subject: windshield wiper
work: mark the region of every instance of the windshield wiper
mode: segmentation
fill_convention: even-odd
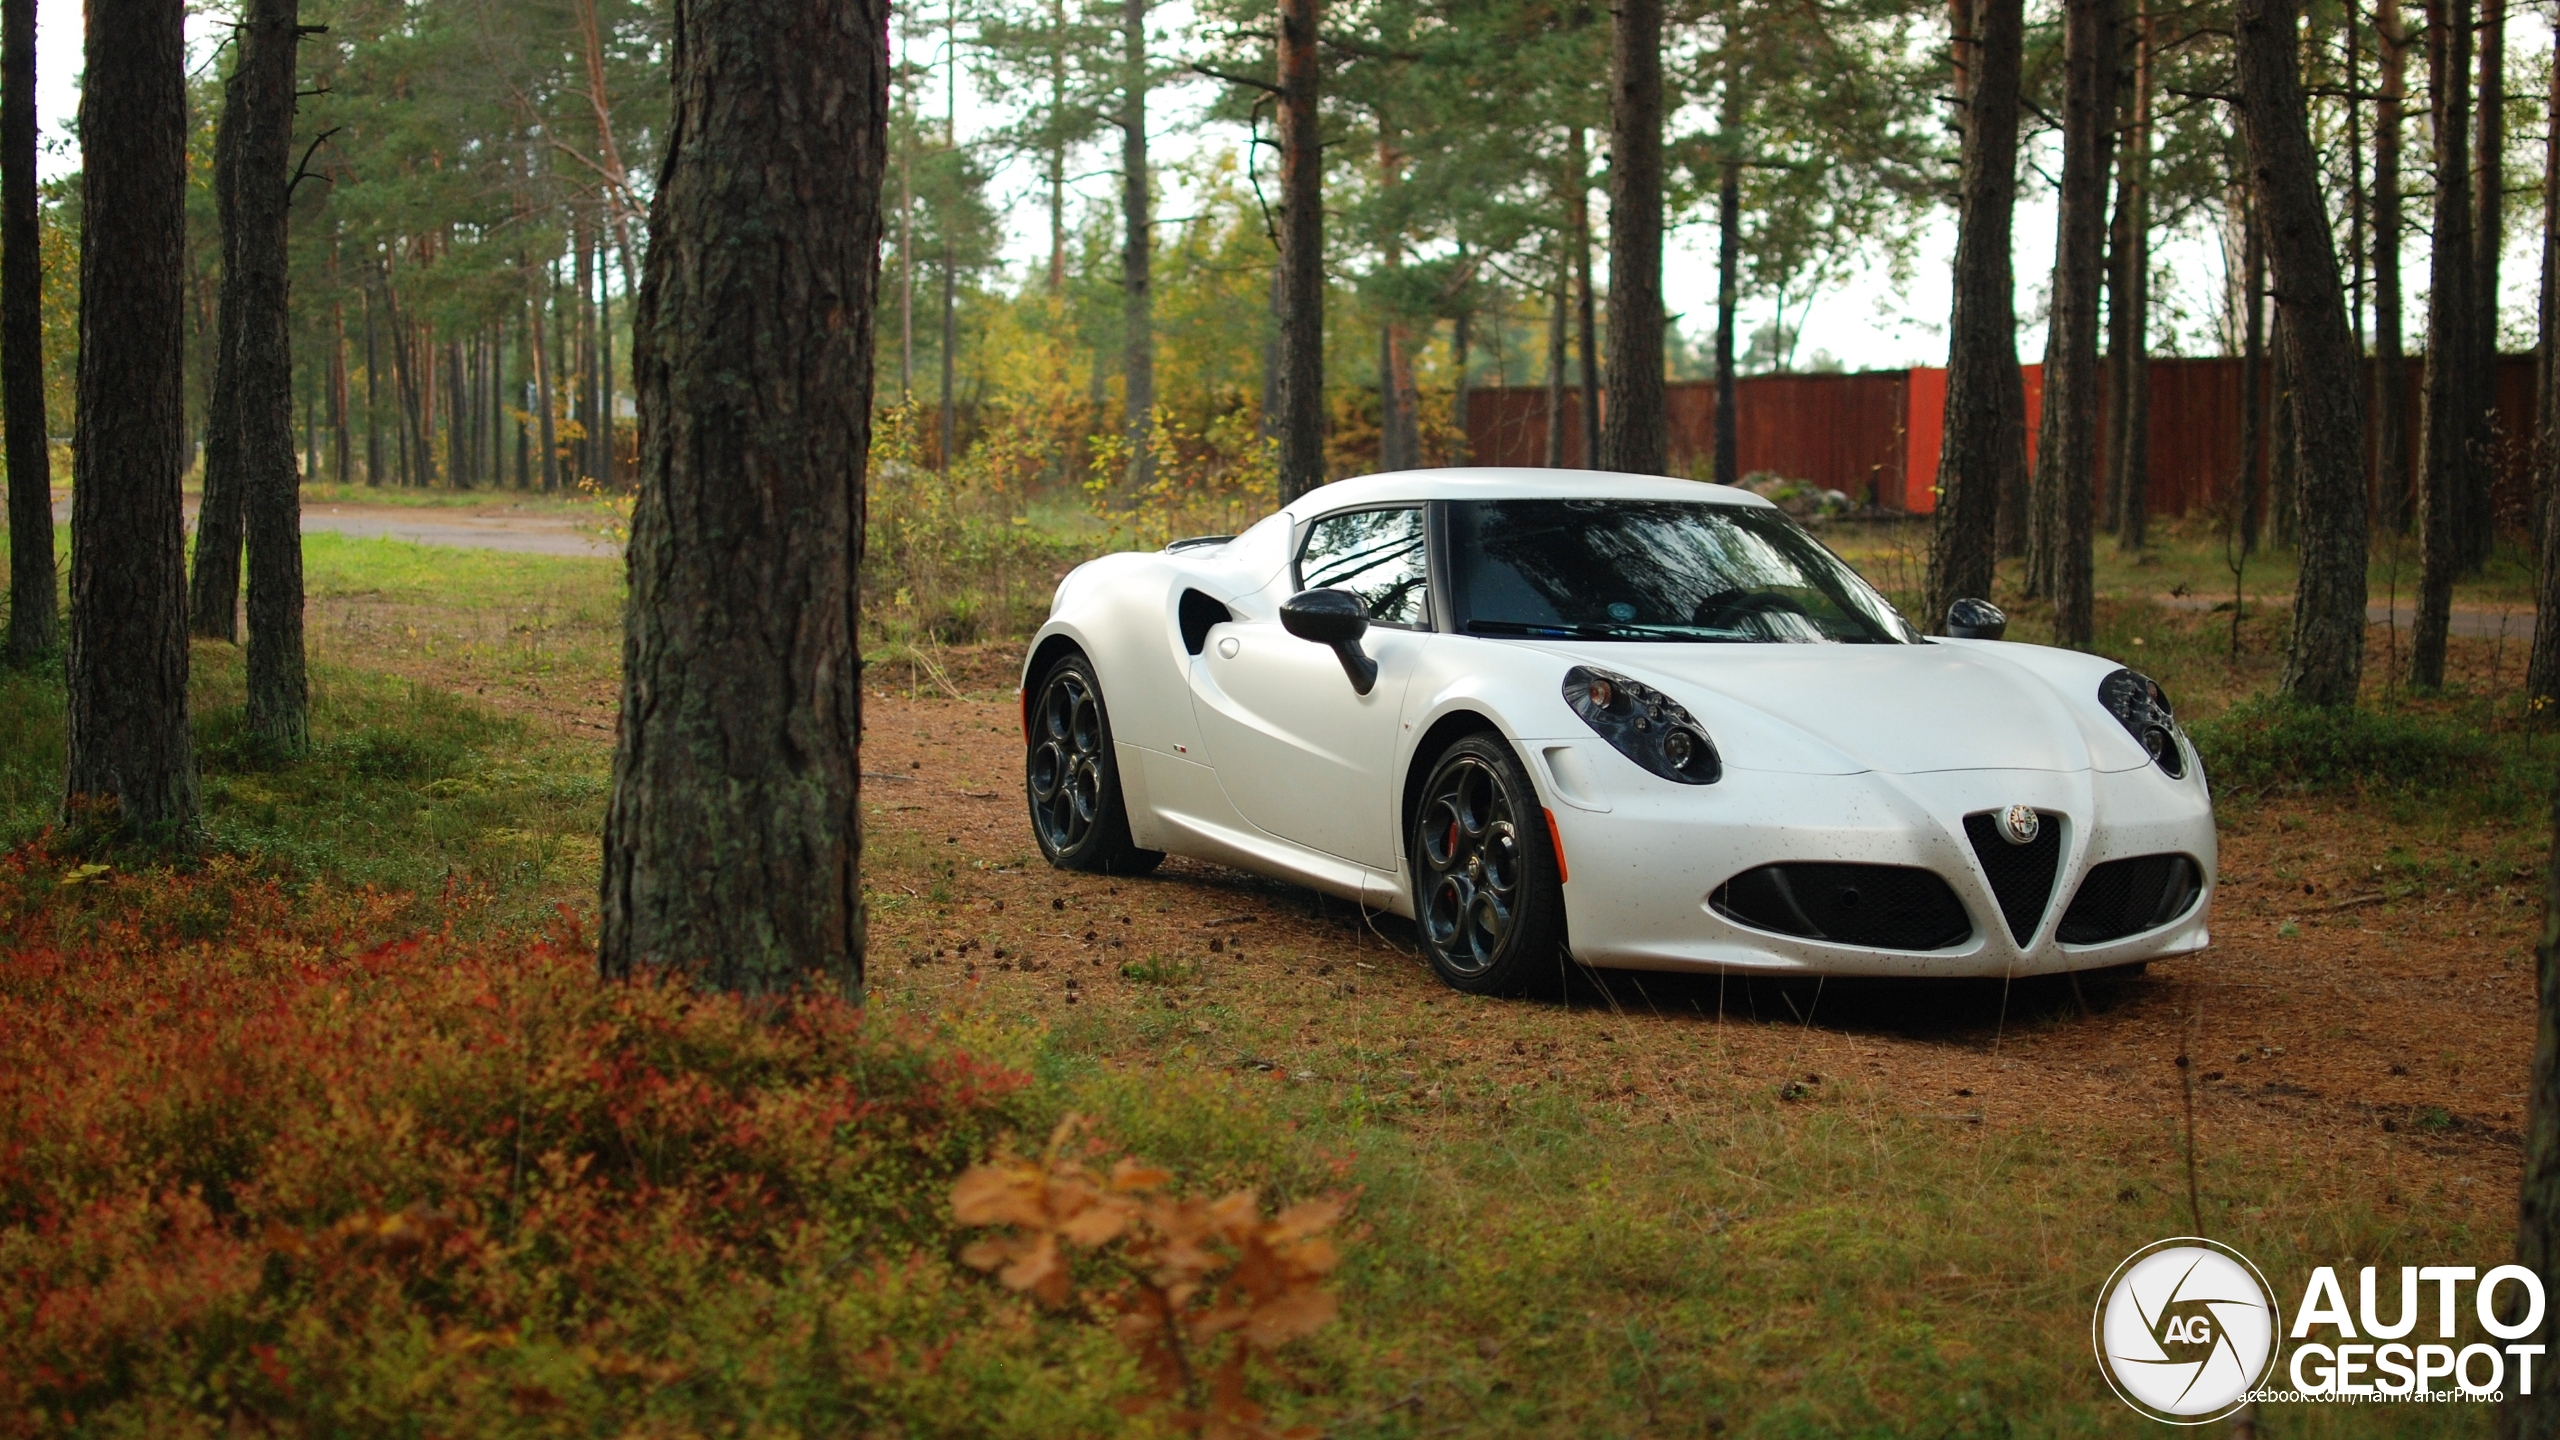
[[[1547,623],[1484,619],[1471,619],[1465,627],[1470,634],[1519,636],[1528,638],[1635,639],[1665,639],[1710,640],[1718,638],[1718,633],[1693,627],[1654,626],[1629,623]]]

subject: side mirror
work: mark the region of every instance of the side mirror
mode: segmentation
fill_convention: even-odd
[[[1364,654],[1359,643],[1369,624],[1366,606],[1354,594],[1338,589],[1315,589],[1291,597],[1279,608],[1283,628],[1297,638],[1332,647],[1356,693],[1364,696],[1373,689],[1379,672],[1377,662]]]
[[[2004,613],[1988,601],[1977,598],[1965,597],[1952,601],[1947,614],[1944,633],[1950,638],[1998,640],[2004,638],[2007,621]]]

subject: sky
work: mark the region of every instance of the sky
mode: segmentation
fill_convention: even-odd
[[[1840,285],[1817,294],[1802,315],[1794,363],[1809,368],[1821,354],[1853,370],[1943,364],[1956,224],[1947,210],[1924,230],[1905,283],[1895,284],[1878,254],[1865,255]],[[2219,349],[2211,326],[2225,282],[2222,246],[2203,221],[2189,231],[2162,235],[2155,241],[2157,353],[2203,354]],[[49,177],[75,172],[79,161],[73,133],[82,60],[81,7],[72,0],[41,0],[38,9],[38,92],[43,173]],[[1183,158],[1241,145],[1241,128],[1205,119],[1215,89],[1205,81],[1175,82],[1151,98],[1154,149],[1166,179],[1157,214],[1170,220],[1188,214],[1193,203],[1171,171]],[[1665,304],[1693,338],[1712,333],[1715,231],[1711,216],[1676,217],[1665,246]],[[2035,362],[2043,350],[2042,297],[2054,255],[2055,207],[2050,193],[2030,188],[2021,198],[2014,225],[2021,360]],[[1009,230],[1002,258],[1023,272],[1046,258],[1047,224],[1036,176],[1026,161],[1009,158],[995,172],[997,207]],[[2534,313],[2538,237],[2530,226],[2510,226],[2501,287],[2510,344],[2525,337]],[[986,136],[1007,122],[1007,112],[979,86],[964,58],[957,75],[959,128],[964,139]],[[2510,77],[2540,74],[2548,53],[2548,35],[2539,22],[2518,16],[2509,49]],[[2404,268],[2410,293],[2409,344],[2422,340],[2425,252],[2414,224]],[[1071,188],[1094,203],[1116,204],[1117,179],[1097,153]],[[926,32],[912,59],[937,66],[920,105],[941,109],[939,36]],[[192,53],[209,58],[220,20],[192,12],[188,22]],[[2511,170],[2534,171],[2540,135],[2511,134]],[[1158,10],[1169,45],[1180,46],[1189,8],[1178,1]],[[1739,344],[1773,317],[1764,300],[1746,307],[1737,326]],[[1595,195],[1595,218],[1605,223],[1605,207]],[[1605,250],[1596,259],[1605,291]],[[2048,174],[2058,166],[2049,154],[2041,157]],[[2170,316],[2176,310],[2193,317],[2182,325]]]

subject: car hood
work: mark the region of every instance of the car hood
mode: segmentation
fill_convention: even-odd
[[[1979,648],[1948,645],[1628,645],[1590,646],[1590,661],[1657,685],[1689,706],[1708,727],[1726,766],[1797,774],[1912,773],[1972,769],[2065,771],[2129,769],[2146,762],[2138,747],[2107,745],[2042,677]]]

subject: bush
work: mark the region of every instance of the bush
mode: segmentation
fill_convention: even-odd
[[[978,1060],[943,1035],[820,998],[773,1010],[654,984],[602,984],[579,937],[480,943],[398,933],[406,901],[318,886],[295,898],[239,861],[140,876],[59,861],[30,846],[0,856],[0,1274],[0,1432],[743,1432],[1054,1434],[1122,1429],[1116,1402],[1143,1392],[1131,1359],[1099,1326],[1054,1320],[956,1265],[948,1200],[954,1180],[1022,1121],[1024,1077]]]
[[[2442,719],[2355,707],[2323,708],[2258,697],[2191,727],[2191,735],[2217,791],[2261,793],[2378,792],[2440,792],[2482,786],[2500,777],[2506,768],[2502,749],[2476,730]]]

